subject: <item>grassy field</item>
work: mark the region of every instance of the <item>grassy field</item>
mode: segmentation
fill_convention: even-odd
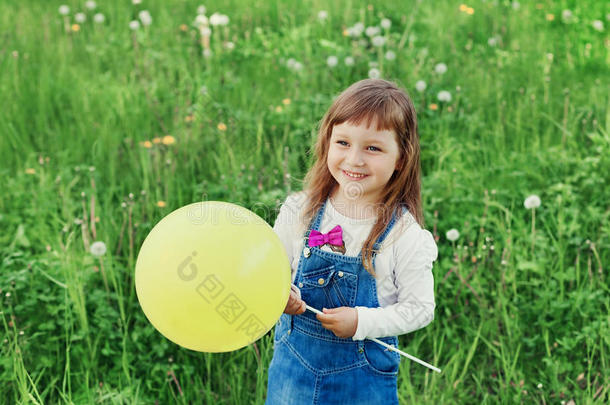
[[[401,349],[443,369],[440,375],[404,358],[399,375],[400,403],[508,403],[575,404],[606,403],[610,400],[610,304],[608,265],[610,257],[610,37],[610,9],[604,1],[547,0],[514,2],[502,0],[378,2],[206,1],[210,32],[195,23],[199,1],[99,1],[93,10],[82,1],[5,0],[0,3],[0,188],[0,318],[1,324],[0,403],[121,403],[260,404],[265,400],[267,368],[272,355],[272,331],[251,346],[234,352],[214,354],[189,351],[168,341],[150,325],[139,306],[134,287],[134,266],[141,243],[155,224],[173,210],[200,199],[231,201],[252,209],[272,224],[285,195],[299,189],[309,164],[317,123],[336,95],[354,81],[374,75],[396,81],[410,93],[418,112],[422,151],[424,209],[427,226],[437,237],[440,255],[434,269],[437,308],[434,321],[426,328],[400,337]],[[103,241],[108,249],[102,257],[90,254],[92,242]],[[532,194],[541,197],[539,207],[526,208],[523,201]],[[446,236],[450,228],[460,232],[456,241]]]

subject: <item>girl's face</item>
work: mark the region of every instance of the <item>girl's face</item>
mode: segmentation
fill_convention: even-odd
[[[327,160],[327,165],[330,172],[339,185],[340,194],[344,197],[358,198],[370,203],[378,202],[380,195],[393,173],[398,168],[400,154],[399,145],[397,141],[395,131],[391,130],[385,130],[379,131],[375,129],[375,122],[371,122],[371,127],[366,127],[365,121],[359,125],[355,125],[345,122],[334,126],[332,130]]]

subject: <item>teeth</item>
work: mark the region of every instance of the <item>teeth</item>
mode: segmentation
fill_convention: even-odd
[[[358,178],[365,177],[365,175],[361,174],[356,174],[351,172],[345,171],[345,173],[346,173],[351,177]]]

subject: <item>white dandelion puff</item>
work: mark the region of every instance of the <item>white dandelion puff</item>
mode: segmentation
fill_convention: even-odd
[[[513,9],[515,10],[519,10],[520,8],[520,3],[517,1],[513,1],[511,4]]]
[[[66,5],[61,5],[58,10],[60,15],[68,15],[70,11],[70,8]]]
[[[294,64],[293,68],[295,71],[299,71],[302,70],[303,66],[303,64],[301,62],[297,61]]]
[[[355,62],[353,57],[349,56],[344,59],[345,66],[353,66]]]
[[[197,7],[197,14],[204,15],[206,12],[206,7],[202,5],[201,5]]]
[[[385,54],[385,58],[388,60],[394,60],[396,59],[396,55],[394,51],[388,50]]]
[[[202,14],[198,14],[195,19],[194,25],[198,27],[204,26],[208,25],[209,21],[207,17],[206,16]]]
[[[373,45],[374,46],[378,47],[382,47],[385,43],[386,42],[386,38],[382,36],[374,36],[371,41]]]
[[[142,0],[132,0],[132,4],[137,5],[141,4]]]
[[[385,29],[389,29],[391,26],[391,20],[390,20],[386,18],[382,19],[380,23],[381,27]]]
[[[371,26],[366,28],[365,33],[368,37],[373,37],[379,34],[380,32],[380,28],[375,26]]]
[[[368,74],[369,78],[375,79],[380,77],[380,73],[379,69],[375,68],[373,68],[369,70]]]
[[[202,55],[206,58],[208,58],[212,56],[212,51],[209,49],[205,49],[202,51]]]
[[[446,91],[447,90],[443,90],[439,92],[437,96],[438,100],[442,102],[450,102],[452,98],[450,92]]]
[[[86,20],[86,16],[84,13],[80,12],[74,15],[74,18],[77,23],[81,23],[81,24],[85,22]]]
[[[317,16],[318,20],[323,21],[327,19],[328,17],[328,13],[326,12],[328,11],[323,10],[319,11]]]
[[[487,42],[489,46],[494,47],[497,45],[497,38],[495,37],[490,37]]]
[[[291,69],[293,69],[296,62],[297,61],[293,58],[289,58],[286,62],[286,66]]]
[[[134,31],[139,29],[140,28],[140,24],[139,21],[135,20],[134,20],[129,23],[129,28]]]
[[[334,67],[336,66],[338,62],[338,58],[336,56],[332,55],[328,57],[326,62],[329,67]]]
[[[446,232],[446,237],[449,241],[453,242],[457,240],[459,238],[460,234],[458,230],[453,228]]]
[[[90,247],[90,253],[95,256],[99,257],[105,254],[107,250],[105,243],[101,241],[97,241],[93,243],[92,243]]]
[[[91,10],[95,9],[97,5],[95,1],[90,0],[85,2],[85,7],[90,10]]]
[[[594,20],[592,23],[593,28],[598,31],[600,32],[604,31],[604,25],[602,21],[600,20]]]
[[[229,17],[225,15],[217,13],[215,13],[210,16],[209,21],[211,25],[216,26],[223,26],[228,24],[229,22]]]
[[[439,63],[437,64],[436,64],[434,69],[437,74],[442,74],[446,73],[447,69],[447,65],[444,63]]]
[[[225,48],[228,50],[233,50],[235,48],[235,44],[233,42],[229,41],[225,44]]]
[[[562,11],[562,20],[567,23],[571,22],[573,17],[573,14],[571,10],[567,9],[566,9]]]
[[[148,26],[152,24],[152,18],[148,10],[143,10],[139,12],[138,16],[144,26]]]
[[[199,30],[202,37],[210,37],[212,33],[212,31],[209,27],[205,26],[201,26]]]
[[[427,88],[427,86],[426,82],[422,80],[418,80],[415,84],[415,87],[417,91],[421,93],[422,92]]]
[[[349,35],[353,37],[357,37],[361,35],[365,28],[363,23],[362,22],[358,22],[353,26],[348,28],[347,30]]]
[[[541,204],[541,200],[539,196],[537,195],[529,195],[524,201],[524,207],[527,209],[534,209],[540,206]]]
[[[93,18],[94,22],[100,24],[104,22],[105,20],[105,18],[103,14],[101,13],[96,13]]]

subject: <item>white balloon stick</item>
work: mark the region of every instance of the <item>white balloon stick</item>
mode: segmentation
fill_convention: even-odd
[[[421,360],[402,351],[382,341],[375,338],[366,338],[373,341],[387,348],[388,349],[396,352],[403,356],[408,358],[424,366],[429,368],[438,373],[442,373],[440,369]],[[324,314],[324,313],[306,304],[306,308],[311,311],[317,314]]]

